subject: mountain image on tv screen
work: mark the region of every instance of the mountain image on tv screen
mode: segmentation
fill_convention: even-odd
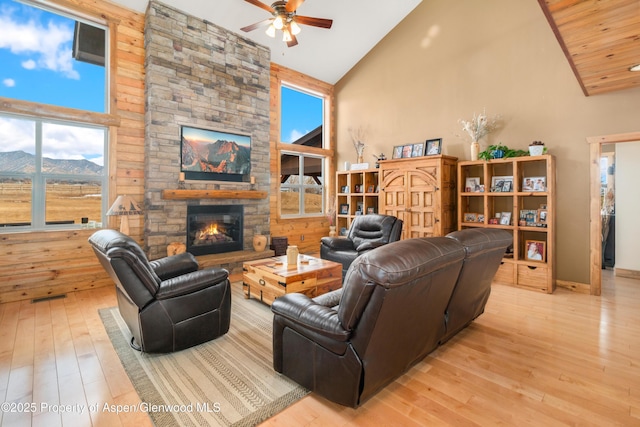
[[[250,136],[232,134],[194,128],[184,127],[182,131],[181,171],[205,172],[225,174],[248,174],[250,170]]]

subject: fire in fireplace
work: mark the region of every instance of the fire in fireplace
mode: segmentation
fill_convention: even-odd
[[[214,205],[210,206],[187,206],[187,251],[195,255],[200,255],[239,251],[243,249],[243,206],[235,205]]]

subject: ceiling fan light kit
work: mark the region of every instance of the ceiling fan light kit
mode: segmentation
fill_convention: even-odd
[[[296,37],[301,31],[300,24],[329,29],[332,25],[332,20],[328,19],[300,16],[296,14],[296,10],[305,0],[275,1],[270,7],[258,0],[245,0],[245,1],[270,12],[273,17],[263,21],[241,28],[242,31],[249,32],[263,25],[268,25],[265,33],[270,37],[274,38],[276,34],[276,30],[281,30],[284,34],[282,40],[287,43],[288,47],[292,47],[298,44]]]

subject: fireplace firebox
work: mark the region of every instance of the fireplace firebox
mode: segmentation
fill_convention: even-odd
[[[187,251],[195,255],[215,254],[243,250],[243,221],[244,211],[241,205],[209,205],[205,206],[187,206]]]

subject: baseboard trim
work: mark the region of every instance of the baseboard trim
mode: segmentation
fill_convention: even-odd
[[[615,276],[620,277],[635,279],[637,280],[640,279],[640,271],[636,270],[624,269],[618,268],[614,268],[614,272]]]

